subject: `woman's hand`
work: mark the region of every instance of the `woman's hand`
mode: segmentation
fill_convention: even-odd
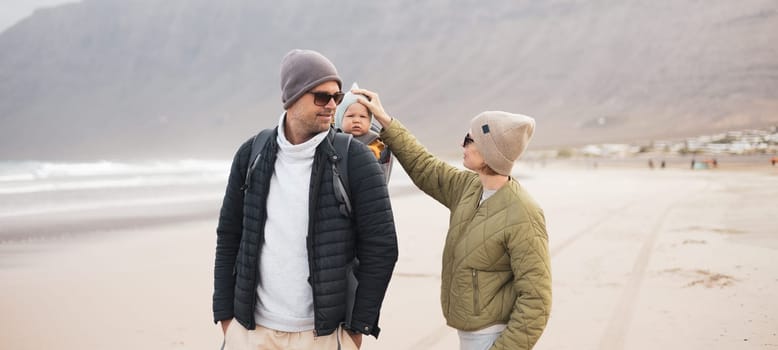
[[[367,107],[381,125],[383,128],[387,127],[390,123],[392,119],[385,111],[380,101],[378,94],[374,92],[367,90],[358,88],[350,90],[352,93],[357,94],[358,102],[362,104]],[[367,98],[363,97],[367,95]]]

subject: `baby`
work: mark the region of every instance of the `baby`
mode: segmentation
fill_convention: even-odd
[[[388,182],[392,161],[390,152],[380,138],[378,132],[371,129],[373,119],[371,114],[366,107],[357,101],[357,96],[349,91],[345,95],[342,101],[338,106],[336,110],[334,124],[335,127],[346,133],[352,134],[355,139],[366,145],[375,155],[384,172],[387,182]],[[352,89],[358,88],[358,84],[354,83]],[[381,127],[375,126],[376,130]]]

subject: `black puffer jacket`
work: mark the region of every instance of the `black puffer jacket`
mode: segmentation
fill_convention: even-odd
[[[333,130],[317,148],[313,164],[310,188],[309,229],[307,240],[310,274],[308,279],[313,289],[315,330],[318,335],[329,335],[345,320],[346,268],[356,255],[360,262],[356,276],[359,282],[350,329],[378,337],[378,318],[380,309],[398,254],[393,217],[384,176],[371,151],[360,142],[352,142],[349,148],[348,171],[353,212],[351,221],[341,213],[333,188],[331,165],[337,158],[332,142]],[[256,289],[259,279],[258,261],[264,239],[264,227],[266,220],[266,197],[274,167],[278,146],[274,135],[265,147],[251,176],[250,187],[244,192],[241,188],[245,181],[251,150],[251,139],[244,143],[235,154],[218,224],[214,276],[213,310],[215,322],[234,318],[247,329],[255,329],[254,311],[257,301]]]

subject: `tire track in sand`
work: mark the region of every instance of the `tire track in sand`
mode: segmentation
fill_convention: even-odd
[[[575,242],[585,236],[595,231],[602,224],[610,221],[614,217],[639,201],[635,200],[610,211],[605,214],[601,218],[567,239],[551,248],[549,253],[551,258],[553,258]]]
[[[676,193],[675,199],[671,201],[655,220],[652,228],[644,242],[633,265],[630,275],[618,303],[611,316],[600,340],[600,345],[597,349],[608,350],[624,349],[625,339],[635,312],[635,305],[639,295],[641,285],[646,275],[647,268],[657,240],[666,222],[668,216],[684,200],[689,200],[688,193]],[[686,189],[692,192],[698,191],[704,192],[710,189],[711,183],[707,182],[701,189]],[[693,195],[694,199],[700,195]]]
[[[675,204],[671,204],[664,210],[656,220],[651,231],[641,247],[632,269],[629,278],[619,301],[611,316],[600,341],[600,345],[597,349],[607,350],[624,349],[624,340],[634,315],[634,306],[639,295],[640,287],[645,276],[649,261],[658,237],[669,213],[674,210]]]

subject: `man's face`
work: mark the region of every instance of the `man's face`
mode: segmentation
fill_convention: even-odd
[[[314,103],[314,95],[311,93],[324,93],[332,95],[340,91],[338,84],[334,81],[328,81],[316,86],[297,100],[287,111],[285,126],[285,130],[288,140],[294,144],[299,144],[328,129],[333,119],[337,105],[332,98],[323,106],[319,106]]]
[[[370,116],[369,118],[367,107],[358,102],[350,105],[343,114],[342,129],[344,132],[352,134],[355,136],[363,136],[370,128]]]

